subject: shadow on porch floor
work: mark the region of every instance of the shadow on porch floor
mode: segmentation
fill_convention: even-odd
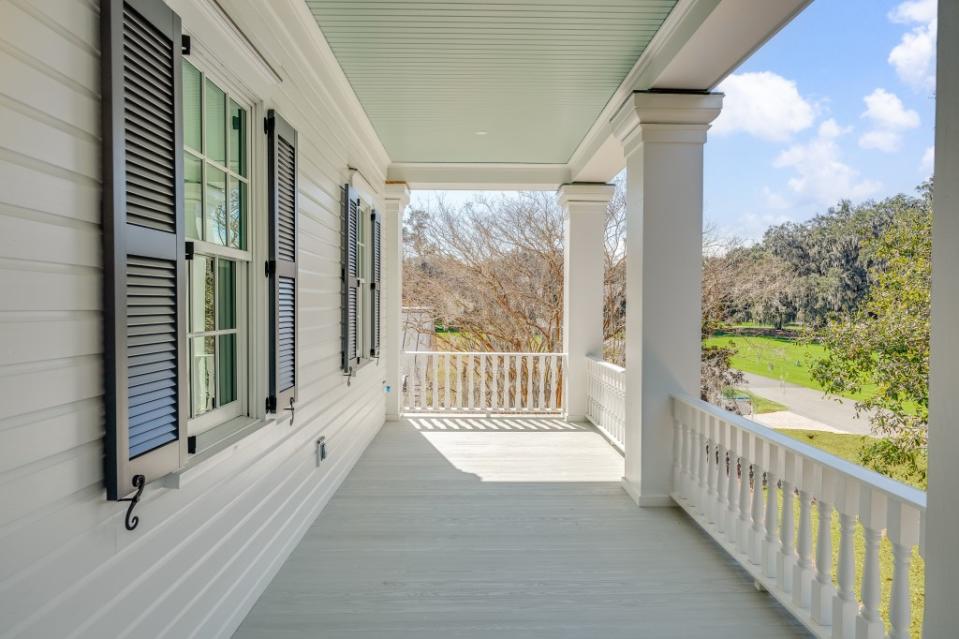
[[[623,460],[593,428],[548,419],[423,417],[387,423],[236,632],[237,638],[364,637],[440,638],[735,637],[802,637],[805,631],[766,595],[755,590],[750,579],[680,509],[638,509],[620,488]]]

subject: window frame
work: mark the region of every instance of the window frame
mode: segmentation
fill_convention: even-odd
[[[254,125],[263,114],[262,103],[243,88],[243,83],[224,70],[222,65],[195,40],[190,55],[182,59],[199,71],[201,79],[201,151],[188,147],[185,139],[180,152],[201,162],[201,182],[203,198],[203,231],[206,232],[205,208],[207,164],[225,173],[227,193],[231,177],[246,184],[245,249],[187,237],[186,242],[193,255],[236,261],[236,364],[237,376],[236,399],[231,403],[193,417],[192,327],[189,322],[186,328],[189,387],[189,412],[184,434],[188,442],[188,454],[180,469],[185,469],[267,424],[265,407],[254,399],[266,393],[267,338],[266,331],[268,318],[262,308],[267,299],[266,283],[257,278],[255,264],[265,261],[268,221],[262,195],[266,188],[265,144]],[[207,157],[206,141],[207,133],[207,79],[223,92],[227,119],[231,100],[246,111],[246,177],[230,169],[230,137],[227,132],[225,143],[225,165]],[[219,280],[219,269],[214,268],[215,279]],[[211,335],[220,332],[215,326]],[[190,296],[190,285],[184,295]]]
[[[374,203],[364,190],[356,187],[355,182],[351,181],[359,200],[356,243],[358,292],[356,318],[357,327],[356,334],[356,364],[354,372],[377,360],[372,354],[371,349],[373,337],[373,307],[372,296],[373,258],[372,243]]]

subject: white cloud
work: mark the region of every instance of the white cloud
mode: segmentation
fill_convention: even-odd
[[[867,108],[862,117],[869,119],[879,127],[887,129],[905,129],[918,127],[920,123],[919,114],[914,110],[906,109],[899,97],[881,88],[877,88],[863,99]]]
[[[803,200],[822,205],[831,205],[844,198],[855,200],[861,200],[874,194],[880,189],[881,184],[873,180],[863,179],[857,170],[842,161],[842,155],[837,140],[849,130],[841,127],[832,118],[821,124],[815,138],[805,143],[795,144],[784,151],[773,161],[776,168],[791,168],[795,173],[788,181],[789,188]]]
[[[865,133],[860,137],[858,143],[861,148],[871,150],[876,150],[889,153],[894,152],[900,149],[902,142],[902,137],[900,133],[894,131],[882,130],[873,130]]]
[[[771,72],[751,72],[731,75],[718,87],[725,95],[723,110],[712,126],[712,132],[718,134],[729,134],[742,131],[765,140],[784,141],[813,124],[815,114],[813,105],[800,95],[795,82]]]
[[[762,190],[763,199],[766,206],[772,209],[785,209],[790,207],[789,201],[782,195],[765,186]]]
[[[770,227],[779,225],[796,220],[788,214],[780,213],[762,213],[748,212],[739,216],[734,229],[727,232],[727,236],[737,238],[748,244],[753,244],[762,240],[763,235]]]
[[[924,175],[929,176],[933,174],[934,170],[935,151],[934,146],[929,146],[924,153],[920,165],[920,170]]]
[[[888,16],[891,21],[902,24],[914,25],[909,32],[904,33],[899,43],[893,48],[888,57],[888,62],[895,68],[897,75],[907,84],[918,91],[932,91],[935,86],[935,63],[937,28],[936,0],[911,0],[898,5]]]
[[[891,22],[905,24],[918,22],[923,23],[928,23],[936,19],[937,15],[937,0],[908,0],[895,7],[888,15]]]
[[[831,118],[821,123],[817,133],[820,137],[833,139],[851,131],[851,127],[840,127],[834,119]]]
[[[866,109],[861,116],[870,122],[873,127],[859,138],[859,146],[865,149],[871,149],[886,152],[893,152],[898,150],[902,143],[902,131],[918,127],[920,123],[920,117],[916,111],[906,108],[898,96],[881,88],[877,88],[870,94],[864,97]]]

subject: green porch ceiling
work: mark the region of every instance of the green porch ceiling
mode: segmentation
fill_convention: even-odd
[[[389,154],[393,162],[566,163],[607,102],[668,16],[677,0],[502,0],[495,2],[399,0],[305,0]]]

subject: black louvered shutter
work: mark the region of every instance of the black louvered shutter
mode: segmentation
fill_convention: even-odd
[[[267,116],[269,181],[270,261],[268,266],[271,282],[271,312],[273,323],[271,342],[270,396],[267,402],[269,410],[276,412],[293,408],[296,395],[297,247],[297,160],[297,132],[281,117],[270,109]]]
[[[148,482],[179,468],[184,440],[182,432],[188,413],[184,291],[186,286],[182,172],[181,37],[180,18],[162,2],[146,0],[102,0],[101,9],[103,161],[105,416],[105,481],[108,499],[119,499],[134,491],[134,476],[143,475]]]
[[[372,308],[371,319],[372,324],[371,329],[372,341],[370,355],[378,359],[380,355],[381,331],[381,246],[381,220],[378,212],[374,210],[371,216],[372,230],[371,242],[372,246],[371,254],[372,262],[371,297]]]
[[[352,186],[346,185],[343,192],[342,251],[342,366],[345,373],[351,373],[359,362],[359,355],[357,351],[359,325],[357,320],[358,302],[360,294],[358,276],[357,238],[360,210],[360,200],[357,192]]]

